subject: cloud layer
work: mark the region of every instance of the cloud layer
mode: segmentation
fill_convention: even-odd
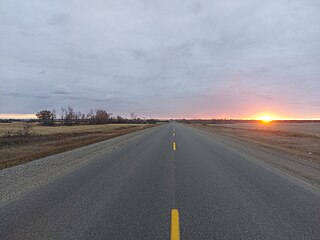
[[[3,0],[0,4],[0,113],[32,113],[44,108],[58,108],[63,105],[71,105],[83,111],[100,107],[125,115],[134,110],[139,116],[153,117],[251,117],[260,112],[268,112],[287,117],[320,117],[320,14],[320,2],[316,0],[281,0],[275,1],[235,0],[181,1],[176,0],[164,1],[134,1],[100,0],[84,1]]]

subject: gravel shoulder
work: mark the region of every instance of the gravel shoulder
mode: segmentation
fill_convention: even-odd
[[[36,160],[16,166],[0,170],[0,205],[8,200],[19,197],[33,190],[40,186],[48,183],[59,177],[63,176],[88,163],[93,160],[125,145],[132,141],[137,140],[142,134],[149,134],[160,129],[163,125],[142,130],[93,144],[72,150]]]

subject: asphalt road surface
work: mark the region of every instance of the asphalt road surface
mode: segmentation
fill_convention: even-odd
[[[146,131],[138,138],[117,149],[98,157],[70,173],[41,186],[28,193],[9,200],[0,205],[0,239],[151,239],[170,239],[171,231],[180,231],[180,239],[320,239],[320,191],[314,187],[233,149],[225,143],[220,142],[208,133],[176,123],[170,123]],[[176,208],[180,218],[171,219],[171,210]]]

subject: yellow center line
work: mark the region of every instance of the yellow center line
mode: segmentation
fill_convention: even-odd
[[[179,218],[179,214],[178,209],[172,209],[171,212],[171,231],[170,240],[180,240],[180,233]]]
[[[173,142],[173,151],[176,151],[176,144],[177,143]]]

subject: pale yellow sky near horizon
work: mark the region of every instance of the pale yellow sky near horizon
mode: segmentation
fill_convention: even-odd
[[[0,114],[0,119],[35,119],[36,117],[36,115],[34,114]]]

